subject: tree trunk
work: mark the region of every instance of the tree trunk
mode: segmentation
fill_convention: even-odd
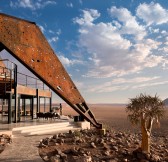
[[[146,153],[150,153],[150,132],[147,131],[145,123],[145,120],[141,121],[142,123],[141,122],[142,136],[142,140],[141,147],[142,151]]]

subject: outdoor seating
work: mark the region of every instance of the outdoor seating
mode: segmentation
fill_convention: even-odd
[[[37,119],[41,119],[39,118],[44,119],[48,119],[46,120],[51,119],[60,119],[60,115],[54,112],[38,112],[37,115]]]

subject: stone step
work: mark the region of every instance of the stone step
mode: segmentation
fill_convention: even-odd
[[[69,122],[59,122],[57,123],[46,124],[40,125],[29,126],[21,127],[13,128],[12,130],[12,134],[15,135],[20,135],[18,134],[27,135],[35,135],[46,134],[54,132],[65,132],[71,130],[78,129],[80,128],[75,125]]]
[[[22,129],[21,132],[22,133],[26,133],[32,131],[46,130],[51,129],[63,128],[68,126],[71,124],[67,122],[65,123],[63,123],[59,124],[61,123],[53,124],[49,125],[49,124],[38,127],[35,127],[26,129]]]
[[[68,132],[70,130],[75,130],[80,128],[72,126],[68,126],[66,127],[59,128],[53,129],[44,130],[34,131],[27,134],[30,135],[39,135],[46,134],[55,133],[60,132],[58,133]]]

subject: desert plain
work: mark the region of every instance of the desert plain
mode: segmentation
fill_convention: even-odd
[[[140,126],[137,125],[137,126],[131,124],[127,117],[127,114],[125,110],[126,105],[124,104],[88,104],[96,119],[99,123],[102,123],[104,128],[109,129],[113,129],[117,131],[123,131],[136,133],[140,133]],[[168,106],[167,108],[166,106],[165,111],[166,109],[164,117],[160,120],[160,126],[159,126],[155,123],[154,122],[152,132],[160,136],[164,136],[168,137]],[[65,104],[63,104],[63,114],[66,115],[70,115],[75,116],[73,115],[78,115],[72,108]]]

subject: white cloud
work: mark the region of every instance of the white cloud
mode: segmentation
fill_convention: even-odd
[[[132,85],[132,89],[141,89],[147,87],[148,87],[148,88],[153,86],[154,87],[161,85],[162,85],[166,84],[167,86],[168,81],[159,81],[157,82],[149,83],[141,84],[133,86]]]
[[[161,30],[161,34],[166,35],[168,35],[168,34],[164,29],[162,32]]]
[[[168,21],[168,10],[164,9],[159,3],[150,2],[152,3],[148,4],[144,3],[139,5],[136,12],[137,12],[137,16],[142,19],[143,19],[145,23],[146,22],[147,25],[154,24],[160,24],[167,23]]]
[[[61,29],[59,29],[56,31],[54,31],[50,29],[50,30],[47,31],[51,34],[55,34],[60,35],[61,33]]]
[[[164,57],[154,54],[153,51],[158,49],[162,42],[159,42],[153,39],[147,38],[148,34],[144,27],[139,24],[134,16],[132,16],[130,12],[126,9],[118,9],[115,7],[113,7],[108,11],[120,20],[118,21],[116,20],[111,23],[109,22],[103,23],[105,22],[99,22],[95,23],[94,20],[100,18],[100,13],[96,10],[89,10],[83,11],[83,16],[79,18],[79,17],[75,18],[74,21],[79,24],[79,45],[82,47],[90,54],[89,59],[93,64],[89,65],[90,69],[87,74],[82,76],[89,77],[99,77],[97,78],[116,76],[116,75],[120,76],[131,73],[135,73],[148,67],[152,67],[167,63],[166,59]],[[157,27],[153,32],[158,32],[159,30]],[[129,23],[125,22],[128,20]]]
[[[88,88],[88,91],[92,92],[101,93],[107,92],[122,91],[134,89],[139,89],[143,87],[154,86],[164,84],[166,84],[168,81],[159,81],[160,77],[156,76],[152,77],[142,77],[128,78],[121,78],[113,79],[112,81],[104,82],[103,84],[99,85],[93,85]]]
[[[90,10],[82,10],[83,12],[83,18],[76,18],[73,20],[74,22],[79,24],[80,25],[84,24],[88,25],[92,25],[92,22],[100,16],[100,12],[99,14],[98,11],[93,9],[88,9]]]
[[[40,0],[18,0],[14,2],[12,1],[10,1],[10,6],[13,7],[20,8],[18,7],[24,8],[28,8],[32,10],[35,10],[43,8],[47,6],[48,5],[54,5],[57,3],[53,0],[48,0],[44,1]]]
[[[51,30],[47,31],[52,34],[55,34],[55,32]]]
[[[70,59],[66,57],[62,56],[64,55],[59,55],[59,58],[63,65],[68,66],[70,66],[76,64],[83,64],[83,61],[74,59]]]

